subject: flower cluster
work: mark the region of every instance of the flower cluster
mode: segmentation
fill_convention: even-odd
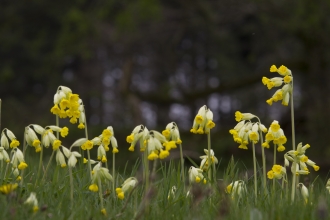
[[[165,137],[167,141],[175,141],[176,144],[181,144],[182,142],[181,138],[180,140],[180,135],[178,127],[176,123],[174,122],[170,122],[166,127],[166,129],[162,131],[162,133]]]
[[[125,198],[125,193],[129,192],[130,191],[136,186],[138,182],[136,178],[135,177],[131,177],[127,179],[126,179],[122,185],[121,184],[121,188],[116,188],[116,193],[118,198],[122,200]]]
[[[205,105],[199,109],[199,110],[196,116],[195,117],[192,128],[190,131],[191,132],[195,134],[207,134],[211,131],[209,130],[215,127],[215,123],[213,121],[213,112]]]
[[[135,127],[132,132],[128,137],[127,135],[126,141],[131,144],[129,148],[129,151],[134,151],[136,143],[139,141],[140,143],[140,151],[144,152],[146,145],[146,140],[149,134],[149,132],[147,128],[143,125],[142,124]]]
[[[270,106],[274,102],[276,102],[282,100],[282,105],[283,105],[287,106],[289,102],[291,91],[292,93],[292,85],[291,83],[293,79],[291,71],[287,67],[283,66],[283,65],[278,68],[274,65],[273,64],[270,68],[270,72],[275,72],[279,73],[279,74],[284,77],[275,77],[270,79],[266,77],[262,77],[262,82],[265,86],[266,85],[269,90],[274,87],[278,87],[282,86],[283,82],[285,84],[282,88],[277,90],[272,97],[266,101]]]
[[[82,104],[82,100],[80,99],[78,94],[73,94],[71,89],[67,87],[63,86],[59,86],[55,95],[54,96],[54,105],[51,109],[50,111],[54,114],[59,116],[60,118],[64,118],[68,117],[70,118],[70,122],[73,124],[77,123],[79,118],[79,123],[78,128],[82,129],[85,128],[85,115],[84,108]]]
[[[265,137],[266,140],[265,141],[262,145],[264,147],[268,148],[270,147],[269,144],[272,140],[274,142],[272,143],[278,146],[277,150],[280,152],[284,151],[285,149],[286,148],[282,145],[285,144],[287,141],[287,139],[282,129],[281,129],[279,124],[278,121],[274,120],[268,130],[268,132]]]
[[[265,126],[259,122],[257,122],[253,123],[249,120],[258,116],[256,116],[250,113],[242,113],[238,111],[236,111],[235,116],[236,117],[236,121],[240,121],[239,122],[234,128],[229,131],[229,133],[233,135],[233,138],[236,143],[240,144],[239,147],[241,149],[248,149],[247,146],[248,145],[250,141],[254,143],[255,144],[259,142],[259,133],[262,132],[267,132],[267,130]]]
[[[38,201],[36,197],[36,194],[33,192],[31,192],[30,195],[24,203],[24,204],[31,205],[32,205],[32,208],[33,212],[37,212],[39,209],[38,205]]]
[[[101,167],[101,162],[98,163],[98,164],[94,166],[92,173],[92,183],[89,187],[89,191],[90,190],[94,192],[98,192],[99,188],[98,187],[99,182],[113,181],[113,179],[107,168]]]
[[[2,130],[0,141],[1,147],[6,148],[4,149],[12,148],[16,148],[18,147],[20,143],[19,142],[13,133],[13,132],[6,128]],[[10,144],[9,142],[10,140]]]
[[[246,186],[244,182],[245,181],[239,180],[229,184],[226,188],[226,193],[230,194],[233,200],[234,199],[237,197],[240,198],[247,192],[246,190]]]
[[[208,150],[206,149],[204,149],[204,151],[206,155],[200,156],[200,157],[202,160],[200,165],[200,169],[204,170],[202,171],[207,171],[209,169],[208,158]],[[218,159],[214,156],[214,152],[211,148],[210,153],[211,166],[213,164],[218,164]]]
[[[302,143],[299,143],[296,151],[292,150],[288,151],[284,156],[285,162],[285,166],[289,166],[289,162],[292,162],[291,171],[293,174],[298,175],[303,174],[301,175],[306,175],[310,173],[308,168],[307,165],[312,166],[316,172],[317,171],[319,170],[319,166],[316,165],[316,163],[309,159],[305,154],[305,152],[310,146],[311,145],[307,144],[303,146]]]
[[[203,182],[205,185],[207,181],[206,180],[203,175],[203,170],[198,168],[196,168],[192,166],[189,169],[189,180],[190,184],[195,183],[199,183],[202,179],[203,181]]]
[[[274,166],[273,164],[272,170],[271,170],[267,173],[267,177],[270,179],[276,178],[277,179],[281,179],[282,177],[286,175],[286,171],[285,167],[280,166],[275,164]]]

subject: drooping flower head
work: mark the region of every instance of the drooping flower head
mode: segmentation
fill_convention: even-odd
[[[102,167],[102,163],[100,162],[94,166],[92,173],[92,183],[89,187],[89,191],[90,190],[94,192],[98,192],[98,181],[104,182],[109,181],[113,181],[113,179],[107,168]]]
[[[24,203],[24,204],[31,205],[32,207],[33,212],[37,212],[39,209],[38,205],[38,201],[36,197],[36,194],[33,192],[31,192],[30,195]]]
[[[124,181],[124,182],[121,186],[121,188],[116,188],[116,193],[118,198],[122,200],[125,198],[125,193],[127,193],[131,191],[138,183],[138,180],[134,177],[129,177],[129,178]]]
[[[5,148],[5,149],[12,148],[17,148],[19,145],[20,144],[16,137],[13,133],[13,132],[6,128],[4,128],[1,134],[1,138],[0,142],[1,146]]]
[[[307,144],[303,146],[302,143],[299,143],[296,151],[292,150],[289,151],[284,154],[285,164],[285,166],[289,166],[290,162],[292,162],[291,171],[293,174],[298,175],[306,175],[310,173],[308,168],[307,165],[311,166],[315,171],[319,171],[320,167],[316,165],[316,163],[308,158],[305,154],[305,152],[310,146],[311,145]]]
[[[213,112],[205,105],[199,109],[199,110],[196,116],[195,117],[192,128],[190,131],[191,132],[195,134],[207,134],[211,131],[209,130],[215,127],[215,123],[213,121]]]
[[[181,138],[180,140],[180,135],[178,127],[176,123],[174,122],[169,123],[166,127],[166,129],[162,131],[162,134],[165,136],[166,140],[171,141],[171,140],[176,142],[176,144],[181,144],[182,142]]]
[[[189,172],[189,180],[190,184],[196,183],[200,183],[203,179],[203,183],[206,184],[206,180],[203,175],[203,170],[198,168],[196,168],[192,166],[189,169],[188,174]]]
[[[57,115],[61,118],[65,118],[69,117],[70,119],[70,123],[74,124],[78,122],[79,119],[79,123],[78,128],[82,129],[85,128],[85,116],[84,107],[81,99],[79,99],[79,95],[77,94],[73,94],[71,89],[67,87],[63,86],[59,86],[54,96],[54,106],[50,109],[51,113]]]
[[[200,157],[202,160],[200,165],[200,169],[204,170],[202,171],[207,171],[209,169],[208,154],[208,150],[206,149],[204,149],[204,151],[206,155],[200,156]],[[214,152],[211,148],[210,153],[211,166],[214,162],[214,164],[218,164],[218,159],[215,157]]]
[[[285,135],[283,130],[281,129],[279,124],[278,121],[274,120],[268,130],[268,132],[265,137],[265,141],[262,145],[263,147],[268,148],[270,147],[269,143],[272,142],[273,142],[274,145],[277,145],[277,151],[281,152],[285,150],[285,146],[284,148],[283,143],[284,145],[287,141],[287,139]]]
[[[255,144],[259,142],[259,133],[262,132],[267,132],[267,131],[266,127],[262,124],[261,125],[260,121],[257,116],[250,113],[242,113],[236,110],[235,114],[235,118],[238,123],[233,129],[229,130],[229,133],[233,135],[233,138],[236,143],[240,144],[239,147],[241,149],[248,149],[247,146],[251,141]],[[254,118],[258,118],[258,122],[252,122],[250,121]]]
[[[272,170],[271,170],[267,173],[267,177],[270,179],[277,178],[275,179],[280,179],[285,176],[286,172],[286,171],[285,167],[280,166],[275,164],[274,166],[273,164]]]
[[[231,195],[232,199],[238,198],[238,199],[245,195],[247,191],[246,190],[246,186],[244,181],[240,180],[233,182],[226,187],[225,192]]]
[[[270,72],[275,72],[279,73],[279,74],[284,77],[275,77],[270,79],[266,77],[262,77],[262,83],[267,86],[269,90],[273,88],[274,87],[279,87],[283,85],[284,82],[284,86],[280,89],[277,90],[271,98],[266,101],[271,106],[273,102],[276,102],[282,100],[282,105],[288,106],[290,95],[292,92],[292,83],[293,79],[291,71],[287,67],[283,66],[283,65],[278,68],[274,65],[272,65],[270,69]]]
[[[134,151],[136,143],[139,141],[140,145],[140,151],[144,151],[147,143],[146,142],[147,138],[148,139],[149,132],[147,128],[143,125],[142,124],[135,127],[132,132],[128,137],[127,135],[126,141],[131,144],[129,148],[129,151]]]

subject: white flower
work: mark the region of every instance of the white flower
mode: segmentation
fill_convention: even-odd
[[[200,168],[196,168],[192,166],[191,166],[188,172],[189,172],[189,180],[190,184],[195,183],[195,182],[198,183],[203,179],[204,179],[204,177],[202,173],[203,173],[203,170],[199,169]]]

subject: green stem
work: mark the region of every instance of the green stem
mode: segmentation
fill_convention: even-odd
[[[89,150],[87,148],[88,163],[88,170],[90,178],[90,182],[92,179],[92,171],[91,167],[90,154]],[[87,121],[85,121],[85,137],[88,141],[88,134],[87,125]],[[85,110],[84,108],[84,112],[86,116]]]
[[[185,193],[185,180],[184,165],[183,152],[182,148],[182,144],[179,144],[180,151],[181,167],[181,176],[184,190]]]
[[[265,156],[264,147],[262,146],[263,140],[263,136],[261,131],[259,131],[260,138],[261,142],[262,158],[263,168],[263,183],[264,193],[266,196],[267,192],[266,177],[266,163]]]
[[[273,165],[277,164],[276,163],[276,144],[274,144],[274,152]],[[275,191],[275,178],[273,178],[273,194]]]
[[[294,151],[296,147],[295,148],[296,144],[295,146],[295,130],[294,115],[294,109],[293,94],[293,80],[291,84],[292,85],[292,89],[290,93],[291,103],[291,117],[292,133],[292,147]]]
[[[148,158],[148,152],[147,154],[148,150],[146,148],[144,154],[145,171],[145,194],[146,196],[149,189],[149,162],[147,156]]]
[[[73,200],[74,202],[73,197],[73,189],[74,191],[73,183],[72,168],[71,166],[68,166],[69,170],[70,182],[70,193],[71,207],[71,211],[73,208]]]
[[[45,172],[42,179],[42,183],[43,183],[46,177],[50,164],[55,153],[55,151],[53,150],[47,165],[46,168]]]
[[[6,175],[8,171],[9,163],[7,163],[6,166],[5,173],[4,171],[3,181],[7,180],[6,179]]]
[[[101,209],[101,210],[104,209],[103,199],[102,192],[102,187],[100,178],[99,175],[97,179],[98,183],[98,185],[99,191],[98,189],[100,199]]]
[[[255,196],[255,203],[257,203],[257,176],[256,161],[255,150],[255,146],[253,142],[252,143],[253,156],[254,170],[254,180]]]
[[[113,153],[112,169],[113,180],[112,187],[112,191],[114,194],[115,190],[115,181],[116,183],[115,178],[115,153]]]
[[[23,154],[25,159],[26,159],[25,154],[27,148],[26,144],[25,133],[24,131],[23,140]],[[22,170],[21,174],[21,178],[20,185],[22,188],[24,181],[24,173],[25,169],[23,170]]]
[[[294,172],[292,175],[292,186],[291,197],[291,201],[293,204],[295,197],[295,191],[296,185],[295,187],[296,183],[296,175]],[[297,164],[294,160],[292,167],[293,165],[293,170],[296,171],[296,168]]]
[[[37,174],[35,184],[35,188],[37,186],[38,180],[39,178],[42,165],[43,153],[43,147],[41,147],[40,155],[39,160],[39,164]]]
[[[212,173],[211,162],[212,164],[211,159],[211,144],[210,131],[207,135],[208,141],[208,156],[207,154],[208,158],[208,177],[210,182],[213,182],[212,177]]]

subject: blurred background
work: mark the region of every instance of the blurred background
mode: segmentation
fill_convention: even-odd
[[[309,0],[233,1],[143,0],[99,0],[45,1],[41,0],[19,1],[3,0],[0,4],[0,97],[2,101],[2,128],[8,127],[22,142],[24,127],[34,122],[43,126],[55,124],[55,117],[50,112],[53,102],[53,97],[59,85],[68,86],[84,100],[90,137],[98,136],[109,124],[114,128],[123,164],[129,159],[134,161],[139,154],[127,151],[129,145],[125,140],[135,126],[142,124],[153,130],[162,131],[169,122],[175,121],[180,128],[185,154],[200,163],[199,157],[207,146],[206,135],[196,135],[189,132],[198,109],[205,104],[213,111],[216,127],[211,131],[212,147],[224,167],[232,154],[236,160],[246,161],[247,168],[251,168],[252,151],[239,150],[228,131],[236,125],[234,114],[236,110],[257,114],[267,128],[273,120],[278,120],[288,138],[287,149],[291,149],[291,133],[290,108],[277,103],[270,106],[265,102],[277,89],[268,90],[260,81],[263,76],[270,78],[279,75],[268,72],[271,65],[284,65],[293,71],[296,133],[296,142],[310,143],[311,147],[307,152],[308,157],[320,165],[322,171],[327,173],[330,165],[329,126],[330,93],[330,73],[329,69],[330,49],[330,1],[320,0],[317,4]],[[67,147],[78,138],[83,137],[84,133],[66,120],[60,120],[61,125],[69,126],[70,135],[62,141]],[[272,163],[272,150],[267,150],[268,165]],[[178,158],[178,152],[173,151],[170,158]],[[257,152],[260,159],[260,148],[258,144]],[[284,153],[279,153],[277,158],[282,158]]]

